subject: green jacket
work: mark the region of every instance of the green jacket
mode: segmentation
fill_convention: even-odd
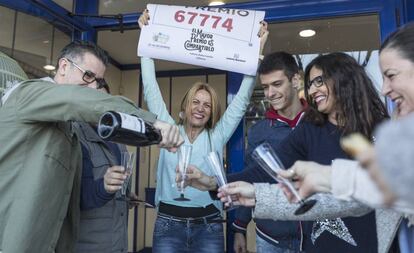
[[[112,110],[136,115],[150,122],[155,121],[155,115],[135,107],[132,102],[122,97],[108,95],[90,88],[73,85],[58,85],[45,81],[34,80],[24,82],[10,94],[7,101],[0,108],[0,253],[15,253],[72,252],[78,230],[79,214],[81,152],[78,140],[72,129],[71,121],[83,121],[91,123],[96,123],[103,112]]]

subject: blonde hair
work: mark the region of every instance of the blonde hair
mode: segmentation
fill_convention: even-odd
[[[214,128],[220,118],[221,112],[221,108],[216,91],[213,87],[206,83],[200,82],[196,82],[191,88],[187,90],[181,102],[180,111],[187,115],[189,114],[191,109],[192,101],[198,91],[203,90],[210,94],[211,102],[211,112],[209,120],[206,124],[205,128],[210,129]],[[179,124],[183,125],[187,123],[186,116],[180,117]]]

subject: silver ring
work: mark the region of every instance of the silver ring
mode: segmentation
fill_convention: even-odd
[[[292,169],[288,169],[288,170],[291,175],[292,176],[296,175],[296,174],[295,170],[291,168]]]

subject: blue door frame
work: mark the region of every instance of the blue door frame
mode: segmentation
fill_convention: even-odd
[[[266,11],[266,21],[272,23],[349,16],[375,14],[379,15],[380,34],[382,40],[400,25],[414,20],[414,1],[410,0],[263,0],[246,3],[232,4],[225,5],[224,7],[233,8],[263,10]],[[96,30],[106,30],[118,27],[119,25],[118,21],[110,19],[84,18],[70,16],[68,11],[51,0],[0,0],[0,5],[36,16],[40,17],[51,22],[58,20],[60,23],[65,24],[72,29],[73,34],[72,38],[85,40],[96,41]],[[243,169],[244,141],[244,124],[241,123],[230,140],[227,147],[227,152],[228,164],[227,168],[229,173],[236,172]],[[81,14],[97,14],[98,8],[99,0],[74,0],[74,12]],[[236,73],[228,73],[227,78],[227,99],[228,103],[237,92],[241,82],[242,76]],[[131,13],[129,14],[124,14],[123,19],[125,28],[136,26],[136,21],[140,13]],[[227,245],[227,252],[233,252],[232,248],[233,240],[232,236],[228,236]],[[125,69],[122,65],[114,64],[121,69]],[[63,27],[59,29],[67,31],[67,28]]]

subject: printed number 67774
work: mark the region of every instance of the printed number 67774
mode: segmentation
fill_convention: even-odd
[[[223,18],[219,16],[209,15],[200,13],[192,12],[186,12],[182,10],[180,10],[175,13],[174,17],[175,21],[181,23],[187,21],[189,25],[190,24],[193,24],[194,20],[196,20],[196,22],[200,22],[200,26],[205,26],[206,22],[209,20],[213,20],[212,27],[214,29],[216,29],[219,24],[222,28],[225,28],[229,33],[233,29],[232,22],[233,20],[230,18],[228,18],[223,21]]]

